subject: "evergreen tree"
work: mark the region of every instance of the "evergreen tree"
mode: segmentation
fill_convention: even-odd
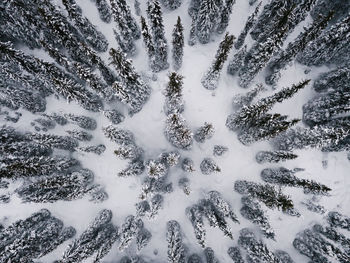
[[[168,257],[168,261],[172,263],[185,263],[185,250],[184,246],[182,242],[182,235],[180,226],[178,222],[174,220],[167,222],[167,227],[166,238],[168,245],[168,249],[167,253]]]
[[[225,37],[224,38],[220,44],[213,63],[202,79],[201,82],[202,84],[206,89],[213,90],[217,88],[222,68],[228,57],[228,55],[233,45],[233,40],[234,42],[235,37],[226,33]]]
[[[324,226],[317,224],[315,225],[314,225],[312,229],[316,232],[321,234],[327,238],[341,245],[344,249],[346,253],[349,253],[350,251],[350,239],[345,236],[341,233],[337,232],[334,228],[328,226]]]
[[[26,177],[46,175],[56,172],[64,172],[77,165],[78,165],[78,161],[74,159],[66,158],[68,157],[56,156],[53,157],[49,156],[34,156],[29,158],[19,157],[11,158],[9,157],[1,158],[0,162],[1,166],[0,170],[1,178],[18,179],[16,178]]]
[[[293,259],[290,256],[287,252],[280,250],[276,250],[274,253],[277,258],[278,258],[281,263],[294,263]]]
[[[156,72],[167,69],[169,65],[167,61],[168,59],[168,48],[167,43],[164,32],[164,28],[161,8],[158,0],[147,0],[147,12],[148,18],[150,22],[155,54],[154,55],[154,66],[153,70]]]
[[[307,124],[311,126],[320,125],[318,124],[323,124],[328,121],[335,118],[337,116],[346,114],[350,109],[350,91],[346,92],[338,91],[332,91],[311,100],[303,105],[303,121]]]
[[[182,0],[161,0],[162,4],[167,8],[171,10],[174,10],[181,6],[182,2]]]
[[[70,151],[74,151],[74,150],[78,145],[78,141],[68,136],[62,136],[50,134],[31,133],[27,133],[29,134],[26,134],[29,139],[36,143],[47,146],[47,147],[60,149]]]
[[[181,164],[181,167],[183,171],[187,172],[191,172],[195,171],[194,167],[194,163],[192,159],[188,158],[184,158]]]
[[[103,111],[104,116],[112,122],[112,124],[116,125],[124,121],[125,117],[124,115],[117,110],[115,109],[111,109],[113,110],[107,110]]]
[[[118,176],[121,177],[138,176],[142,174],[145,169],[145,166],[143,160],[137,159],[135,160],[134,160],[128,164],[127,168],[118,173]]]
[[[76,232],[73,227],[64,227],[64,223],[60,219],[53,217],[47,209],[41,209],[41,210],[33,214],[24,220],[19,220],[6,228],[1,230],[0,235],[0,249],[2,252],[0,255],[1,262],[33,262],[32,260],[42,257],[51,252],[64,242],[74,236]]]
[[[244,58],[246,57],[247,53],[247,47],[246,45],[240,49],[234,56],[233,58],[229,63],[227,67],[227,73],[233,75],[234,75],[239,72],[240,69],[243,65],[244,67]]]
[[[272,59],[267,66],[267,75],[265,79],[266,83],[270,85],[276,85],[281,75],[280,71],[286,68],[289,63],[293,61],[293,60],[299,52],[303,51],[308,44],[319,36],[322,31],[327,25],[333,14],[331,11],[326,17],[321,17],[314,21],[311,25],[304,29],[293,42],[290,42],[285,50],[279,52],[277,56]]]
[[[281,191],[277,191],[272,185],[266,184],[265,185],[247,181],[243,180],[239,180],[235,182],[234,190],[243,195],[247,195],[252,198],[257,199],[262,202],[268,207],[272,209],[277,208],[281,208],[283,212],[288,212],[288,210],[292,210],[294,206],[292,200],[288,196],[284,195]]]
[[[185,194],[188,195],[191,193],[190,184],[190,182],[188,178],[184,177],[180,178],[178,182],[178,186],[182,189]]]
[[[327,15],[330,10],[334,10],[334,16],[329,23],[333,24],[343,18],[349,13],[350,9],[350,4],[348,1],[338,0],[329,1],[325,0],[320,0],[318,1],[317,1],[314,7],[311,11],[310,13],[313,19],[317,19],[319,15],[323,15],[323,16]]]
[[[93,254],[97,252],[97,260],[107,254],[118,237],[118,229],[111,223],[112,215],[112,211],[105,209],[100,211],[94,220],[82,234],[69,245],[65,251],[61,260],[57,261],[58,263],[81,262],[85,259],[92,256]]]
[[[197,129],[194,134],[194,138],[197,142],[202,143],[211,138],[214,134],[215,130],[212,124],[210,123],[205,122],[204,125]]]
[[[103,201],[107,198],[107,194],[103,191],[99,185],[92,184],[94,176],[92,172],[86,169],[84,169],[68,174],[55,174],[45,178],[41,178],[32,182],[29,184],[25,184],[16,190],[16,192],[24,202],[54,202],[60,200],[64,200],[68,201],[82,198],[84,195],[89,194],[92,196],[91,200],[97,202]],[[99,197],[99,199],[95,199],[93,198]]]
[[[188,43],[189,46],[194,46],[197,42],[197,15],[193,14],[191,17],[191,22],[190,33]]]
[[[106,149],[106,147],[102,144],[101,144],[94,146],[93,145],[91,146],[81,147],[77,148],[81,151],[89,153],[92,152],[98,155],[101,155]]]
[[[159,194],[157,194],[153,196],[151,200],[151,208],[149,217],[150,219],[155,218],[158,213],[161,208],[162,210],[164,200],[163,196]]]
[[[329,224],[333,227],[339,227],[346,230],[350,231],[350,218],[345,215],[339,214],[341,213],[334,211],[332,211],[328,213],[327,218]]]
[[[155,49],[152,36],[150,32],[149,28],[144,17],[142,15],[141,18],[141,32],[146,51],[147,51],[149,62],[149,64],[153,72],[155,72],[157,71],[157,67],[155,63]]]
[[[227,253],[234,263],[244,263],[243,256],[242,258],[241,252],[239,248],[240,247],[230,247],[227,252]]]
[[[181,149],[188,150],[192,147],[193,141],[193,135],[191,131],[188,127],[185,120],[180,114],[176,113],[172,113],[167,116],[165,131],[165,135],[169,142],[174,146]]]
[[[215,257],[213,249],[209,247],[206,247],[204,250],[204,252],[206,260],[207,263],[219,263],[219,260]]]
[[[150,95],[150,87],[143,82],[139,74],[135,70],[130,60],[126,59],[125,55],[119,50],[110,49],[111,62],[115,67],[121,79],[121,82],[114,82],[113,87],[116,93],[116,97],[126,104],[130,106],[129,114],[132,115],[140,111],[145,103],[146,103]]]
[[[296,159],[299,156],[288,151],[259,151],[256,155],[256,161],[260,164],[267,163],[276,163],[288,160]]]
[[[304,193],[321,194],[327,195],[327,194],[331,189],[328,187],[311,180],[304,179],[300,179],[294,176],[294,171],[287,169],[283,167],[277,168],[267,168],[261,171],[261,177],[265,182],[282,185],[287,186],[297,187],[301,187],[304,189]]]
[[[103,52],[107,51],[108,46],[108,42],[104,35],[99,31],[96,28],[87,18],[82,16],[81,9],[77,5],[75,1],[76,0],[62,0],[62,2],[68,12],[69,16],[85,38],[86,42],[93,48],[97,51],[99,52]]]
[[[138,251],[142,250],[143,248],[147,246],[151,239],[152,235],[147,229],[143,228],[138,232],[138,233],[136,237],[136,244]]]
[[[119,246],[119,250],[122,251],[128,247],[133,239],[137,236],[139,232],[143,227],[143,221],[140,219],[138,219],[131,215],[130,215],[126,217],[125,221],[122,226],[120,232],[120,236],[119,238],[120,242]]]
[[[238,50],[243,46],[245,39],[249,31],[254,25],[257,19],[257,16],[259,12],[262,2],[260,2],[256,7],[254,11],[248,18],[244,28],[241,32],[237,39],[237,40],[234,45],[234,47]]]
[[[250,221],[255,224],[258,225],[265,237],[268,238],[274,239],[275,235],[275,234],[269,223],[268,219],[263,211],[261,206],[258,202],[251,198],[246,196],[243,196],[241,200],[243,206],[240,210],[240,212],[242,216]]]
[[[318,92],[337,91],[349,91],[350,89],[350,65],[345,65],[338,67],[335,69],[322,74],[315,80],[313,86],[314,90]]]
[[[226,29],[229,23],[230,16],[232,12],[232,8],[236,1],[237,0],[226,0],[221,4],[223,5],[221,13],[221,17],[218,25],[216,31],[220,34],[222,34]]]
[[[149,160],[146,164],[146,171],[148,176],[153,178],[158,179],[161,177],[165,176],[168,172],[168,170],[166,166],[161,162],[153,160]]]
[[[254,122],[256,123],[252,123],[247,127],[242,129],[238,134],[238,139],[242,144],[247,145],[262,140],[268,140],[275,137],[279,134],[287,130],[292,126],[301,121],[297,119],[290,120],[292,121],[287,121],[287,116],[282,116],[279,114],[266,114],[261,116]]]
[[[201,172],[206,175],[213,174],[211,173],[217,172],[221,172],[221,171],[220,167],[216,164],[214,160],[210,158],[204,158],[200,165]]]
[[[127,0],[110,0],[110,2],[112,9],[112,13],[116,22],[119,25],[123,21],[131,34],[134,40],[140,39],[141,35],[141,34],[140,30],[136,21],[133,17],[129,6],[126,1]],[[121,21],[120,21],[116,19],[121,19]]]
[[[175,72],[171,72],[169,76],[169,81],[167,86],[165,90],[166,102],[165,100],[164,110],[167,116],[168,115],[172,113],[182,113],[184,110],[184,104],[182,92],[183,87],[183,76],[180,75]]]
[[[129,35],[125,35],[125,34],[123,31],[123,29],[121,29],[122,34],[124,34],[124,36],[121,36],[114,28],[113,31],[115,38],[118,44],[120,49],[126,54],[130,56],[134,56],[136,52],[136,48],[132,38],[130,34]],[[125,27],[125,24],[123,24],[119,27]],[[120,21],[120,19],[117,20]]]
[[[134,145],[134,135],[128,130],[119,129],[112,125],[110,125],[102,129],[106,137],[118,144],[123,146],[127,146]]]
[[[350,15],[347,15],[346,17],[325,31],[323,31],[321,35],[307,46],[304,51],[297,56],[297,60],[301,63],[309,66],[313,65],[317,66],[325,64],[338,64],[347,63],[349,60],[349,44],[347,40],[350,30]]]
[[[213,151],[213,155],[216,156],[221,156],[223,155],[229,150],[228,147],[221,145],[214,145]]]
[[[314,262],[329,262],[326,256],[333,258],[339,262],[349,262],[350,257],[343,252],[332,244],[327,241],[319,234],[309,229],[307,229],[297,234],[299,235],[295,238],[293,242],[293,246],[302,254],[310,258]]]
[[[215,191],[210,191],[207,195],[206,199],[213,204],[217,211],[218,210],[224,217],[228,217],[234,222],[239,223],[237,217],[233,211],[231,206],[228,202],[224,200],[219,192]]]
[[[194,254],[190,255],[187,261],[187,263],[201,263],[203,262],[201,258],[198,254]]]
[[[338,127],[334,128],[330,127],[325,128],[318,126],[316,126],[312,128],[302,128],[290,129],[282,135],[279,136],[274,139],[273,142],[274,147],[278,150],[286,150],[290,151],[294,149],[315,148],[319,148],[323,149],[327,152],[327,148],[336,145],[349,134],[346,131]]]
[[[126,144],[128,145],[123,145],[117,148],[114,152],[114,153],[118,158],[125,159],[136,160],[141,159],[143,154],[143,150],[134,144]]]
[[[195,205],[186,209],[186,213],[194,229],[194,233],[198,243],[204,248],[205,247],[206,231],[204,227],[203,220],[203,212],[200,206],[199,205]]]
[[[172,51],[173,63],[175,71],[180,69],[182,65],[183,56],[184,50],[183,52],[184,44],[184,40],[183,29],[184,31],[183,25],[182,25],[180,16],[178,16],[177,22],[174,28],[172,36],[172,43],[173,47]]]
[[[280,103],[284,100],[292,97],[296,93],[307,85],[311,80],[306,80],[294,85],[290,88],[285,88],[278,92],[277,92],[271,96],[263,98],[256,103],[248,106],[244,106],[241,110],[228,116],[226,122],[226,126],[231,130],[236,130],[241,128],[248,127],[255,122],[269,110],[278,102]]]
[[[91,140],[93,136],[85,131],[79,130],[73,129],[75,130],[68,130],[66,131],[71,137],[80,141],[89,141]]]
[[[238,240],[238,244],[244,248],[246,250],[247,254],[246,258],[249,263],[257,262],[266,263],[279,263],[281,262],[275,254],[270,251],[262,241],[258,241],[255,236],[253,232],[247,228],[245,228],[240,230],[240,235]]]
[[[221,17],[220,15],[222,11],[223,5],[223,0],[204,0],[200,2],[199,8],[196,14],[197,17],[196,22],[196,31],[198,39],[200,43],[204,44],[208,43],[213,32],[215,31],[216,27],[220,21]]]
[[[111,10],[107,2],[107,0],[94,0],[96,4],[99,14],[100,19],[104,22],[106,23],[110,23],[111,21],[112,16],[111,14]]]
[[[81,128],[83,129],[90,130],[95,130],[97,127],[97,122],[93,118],[82,115],[66,114],[63,116],[68,119],[74,124],[75,124]]]
[[[300,203],[303,204],[309,211],[321,214],[324,214],[325,213],[325,209],[324,207],[320,205],[315,203],[313,200],[314,198],[312,199],[310,201],[310,199],[305,202]]]

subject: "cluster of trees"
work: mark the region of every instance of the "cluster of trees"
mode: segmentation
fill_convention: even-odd
[[[195,0],[191,0],[188,12],[192,19],[192,23],[191,28],[189,44],[194,45],[198,39],[199,42],[203,44],[209,43],[214,33],[223,33],[226,29],[228,25],[230,16],[235,0],[207,0],[201,1]]]
[[[184,105],[182,95],[183,77],[175,72],[172,72],[169,76],[169,81],[165,91],[166,100],[165,103],[165,112],[167,116],[165,130],[165,135],[169,142],[174,146],[180,149],[188,150],[191,149],[193,142],[193,134],[187,124],[185,119],[181,114],[184,109]]]
[[[64,242],[72,237],[77,233],[73,227],[64,227],[64,223],[59,219],[51,215],[50,211],[46,209],[42,209],[23,220],[18,220],[6,228],[0,229],[0,248],[1,252],[0,257],[1,262],[33,262],[32,260],[42,257],[51,252]]]
[[[233,239],[231,229],[226,219],[227,218],[231,219],[234,223],[239,223],[237,217],[233,211],[230,204],[225,200],[224,200],[219,192],[215,191],[210,191],[205,198],[198,201],[198,203],[186,209],[186,213],[194,229],[195,236],[199,244],[204,248],[205,246],[206,235],[206,231],[204,227],[204,223],[203,219],[206,218],[208,221],[211,227],[219,228],[224,234],[226,236]]]
[[[226,126],[231,130],[238,131],[238,138],[240,142],[246,145],[257,141],[270,139],[287,130],[298,122],[298,119],[287,120],[288,116],[277,114],[266,113],[277,103],[281,103],[282,101],[291,97],[300,90],[304,88],[308,84],[310,80],[305,80],[289,88],[285,88],[278,92],[270,96],[264,98],[253,104],[244,105],[245,103],[250,103],[259,91],[259,87],[252,93],[247,94],[246,96],[239,99],[240,102],[234,104],[243,104],[241,108],[233,114],[229,115],[226,121]]]

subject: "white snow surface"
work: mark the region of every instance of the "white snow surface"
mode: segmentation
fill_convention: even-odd
[[[237,77],[232,77],[226,73],[227,62],[222,72],[218,88],[212,92],[202,87],[200,80],[212,62],[223,35],[214,36],[212,42],[206,45],[197,44],[191,47],[187,45],[191,20],[187,12],[190,0],[184,0],[180,8],[173,11],[163,10],[165,28],[170,52],[171,48],[171,34],[178,15],[185,26],[185,44],[183,65],[179,73],[184,76],[184,86],[183,93],[185,104],[184,116],[192,131],[207,122],[214,124],[215,130],[214,137],[202,144],[195,143],[190,151],[180,151],[182,157],[189,157],[194,160],[196,171],[190,174],[183,172],[180,167],[170,168],[170,179],[173,183],[174,191],[169,194],[164,194],[165,202],[163,208],[154,220],[143,219],[145,226],[152,234],[152,240],[139,254],[151,262],[167,262],[166,221],[176,220],[180,223],[184,236],[184,242],[191,253],[201,253],[202,249],[197,243],[192,226],[185,213],[186,208],[198,202],[208,191],[217,190],[231,205],[241,223],[237,224],[230,222],[234,240],[224,236],[218,228],[212,228],[205,222],[207,233],[207,246],[212,247],[217,258],[222,262],[230,262],[227,252],[228,248],[237,244],[240,229],[247,227],[255,229],[258,236],[262,238],[257,227],[240,215],[241,195],[235,192],[233,188],[235,180],[244,180],[261,182],[260,171],[267,167],[305,168],[305,171],[298,173],[299,177],[315,180],[328,186],[332,189],[329,197],[325,196],[321,197],[319,203],[329,211],[335,210],[350,215],[350,164],[344,152],[324,154],[317,150],[297,150],[298,158],[284,163],[259,165],[255,160],[256,153],[261,150],[270,150],[271,146],[265,141],[246,147],[238,141],[235,133],[228,130],[225,124],[227,116],[233,112],[231,105],[233,95],[248,91],[238,86]],[[135,214],[135,203],[139,202],[142,180],[145,176],[125,178],[119,178],[116,174],[126,167],[127,161],[118,160],[113,152],[117,146],[103,135],[102,128],[110,124],[109,120],[100,113],[95,113],[84,110],[74,102],[67,104],[63,98],[58,99],[53,96],[47,100],[47,113],[56,112],[80,114],[94,118],[98,123],[97,129],[92,132],[93,140],[79,146],[103,144],[108,148],[99,156],[92,153],[74,152],[73,157],[78,159],[84,168],[91,169],[95,175],[95,182],[104,186],[109,196],[108,200],[97,204],[88,201],[88,197],[74,201],[61,201],[46,204],[24,203],[13,194],[10,203],[0,205],[0,222],[7,226],[19,219],[23,219],[42,208],[47,208],[67,226],[73,226],[77,231],[76,238],[82,233],[100,210],[105,208],[113,211],[113,223],[120,227],[127,215]],[[170,70],[157,73],[157,81],[148,81],[153,90],[150,99],[141,111],[132,117],[127,117],[118,127],[134,132],[137,144],[145,150],[147,159],[155,158],[164,151],[175,150],[166,139],[163,132],[166,116],[163,110],[164,102],[163,92],[167,83]],[[304,194],[301,189],[287,187],[282,190],[291,197],[298,211],[302,214],[299,218],[286,215],[277,210],[265,209],[272,227],[276,233],[276,241],[263,239],[270,250],[281,249],[287,251],[296,262],[308,262],[308,258],[301,255],[293,248],[292,243],[297,233],[317,222],[325,222],[324,216],[309,211],[299,203],[312,197]],[[101,22],[94,2],[85,0],[77,0],[85,16],[102,31],[109,41],[109,48],[117,46],[112,30],[117,27],[113,21],[109,24]],[[291,99],[274,107],[272,111],[287,114],[291,117],[302,118],[302,105],[314,95],[311,84]],[[232,13],[228,31],[237,37],[244,26],[247,18],[254,10],[255,6],[249,6],[248,0],[237,0]],[[312,68],[308,75],[304,74],[305,66],[295,63],[284,72],[277,90],[307,78],[313,78],[321,72],[328,71],[326,67]],[[142,75],[151,75],[142,39],[137,41],[137,55],[133,58],[133,64]],[[206,157],[214,158],[222,172],[205,176],[200,172],[199,163]],[[137,252],[132,246],[121,253],[115,243],[110,252],[101,262],[117,262],[123,255],[132,255]],[[29,122],[40,116],[21,110],[23,115],[19,122],[11,125],[22,131],[34,131]],[[61,257],[68,244],[75,238],[65,242],[52,252],[36,262],[53,262]],[[190,181],[191,193],[188,197],[177,185],[178,179],[186,175]],[[213,147],[217,144],[228,146],[229,150],[223,157],[213,157]],[[68,135],[64,132],[74,127],[71,123],[65,126],[56,125],[55,134]],[[298,26],[291,36],[295,37],[310,20],[309,16],[305,21]],[[37,50],[26,50],[46,59],[52,61],[47,55]],[[146,1],[141,2],[142,15],[145,16]],[[255,79],[256,83],[263,82],[263,72]],[[269,88],[262,96],[267,96],[276,91]],[[134,12],[132,0],[128,0],[134,16],[139,20]],[[328,167],[323,169],[322,160],[328,160]],[[101,55],[107,62],[108,52]],[[248,35],[246,42],[251,45],[252,41]],[[237,50],[232,49],[229,61]],[[90,258],[83,262],[92,262]],[[169,59],[171,63],[171,56],[169,51]]]

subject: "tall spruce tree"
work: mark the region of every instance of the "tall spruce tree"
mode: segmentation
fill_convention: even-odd
[[[167,41],[165,37],[163,21],[161,8],[160,4],[158,0],[147,0],[147,13],[149,21],[151,26],[150,26],[152,34],[155,53],[154,69],[156,72],[167,69],[169,67],[168,60],[168,46]]]
[[[228,55],[233,45],[233,40],[234,42],[235,37],[226,33],[225,37],[224,38],[220,44],[213,63],[202,79],[201,82],[203,86],[207,89],[212,90],[216,89],[218,84],[222,68],[228,57]]]
[[[182,0],[161,0],[162,4],[167,8],[171,10],[174,10],[181,6],[182,2]]]
[[[153,43],[153,39],[146,21],[142,15],[141,18],[141,32],[146,51],[147,51],[149,62],[150,68],[151,66],[152,71],[156,72],[157,68],[156,64],[155,63],[155,48]]]
[[[223,3],[220,20],[216,30],[219,34],[222,34],[226,29],[229,23],[230,16],[232,12],[233,5],[235,4],[236,0],[225,0]]]
[[[100,19],[104,22],[106,23],[110,23],[112,18],[111,10],[109,4],[108,6],[107,0],[94,0],[95,3],[98,10]]]
[[[150,95],[150,89],[143,81],[132,65],[132,62],[126,58],[122,51],[111,48],[110,50],[111,62],[114,66],[118,73],[121,79],[121,82],[114,82],[113,87],[116,93],[116,97],[126,104],[130,107],[129,114],[132,115],[140,111],[145,103],[146,103]]]
[[[172,43],[173,47],[172,51],[173,65],[175,70],[179,70],[181,68],[183,59],[183,55],[184,51],[183,52],[184,44],[184,40],[183,29],[184,31],[183,25],[182,25],[180,16],[178,16],[177,22],[173,31],[172,38]]]

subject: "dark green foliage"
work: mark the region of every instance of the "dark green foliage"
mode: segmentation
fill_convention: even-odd
[[[143,160],[134,160],[128,164],[127,168],[118,173],[118,176],[121,177],[137,176],[142,174],[145,169],[145,166]]]
[[[280,250],[276,250],[274,253],[277,258],[278,258],[281,263],[294,263],[294,262],[288,253],[284,251]]]
[[[113,109],[111,110],[107,110],[103,112],[104,116],[106,116],[112,123],[112,124],[116,125],[120,123],[125,119],[124,115],[117,110]]]
[[[111,64],[113,64],[117,71],[121,79],[121,81],[114,82],[113,87],[116,97],[130,107],[129,114],[132,115],[140,111],[149,98],[151,91],[150,87],[144,83],[140,76],[132,65],[132,61],[127,59],[121,50],[116,50],[111,48],[109,53],[111,57]]]
[[[39,258],[49,253],[55,249],[65,241],[75,235],[75,229],[72,227],[65,228],[62,221],[52,216],[48,210],[43,209],[38,212],[33,214],[26,219],[17,221],[5,229],[0,230],[0,251],[2,251],[0,258],[1,262],[32,262],[31,259]]]
[[[187,261],[187,263],[201,263],[203,262],[201,258],[198,254],[194,254],[190,255]]]
[[[222,68],[228,57],[228,55],[233,45],[233,40],[234,42],[235,37],[226,33],[225,37],[224,38],[220,44],[216,54],[215,59],[213,63],[209,69],[203,77],[201,81],[202,84],[206,89],[213,90],[217,88]]]
[[[150,240],[152,236],[152,235],[147,229],[143,228],[138,232],[138,233],[136,237],[136,242],[137,248],[139,251],[146,247]]]
[[[94,177],[93,172],[84,169],[68,174],[54,174],[44,178],[37,179],[25,184],[16,190],[16,192],[24,202],[34,202],[38,203],[43,202],[54,202],[60,200],[64,200],[68,201],[83,198],[85,194],[90,194],[92,196],[91,200],[97,202],[104,201],[109,196],[101,189],[100,185],[92,184]]]
[[[293,201],[287,196],[283,194],[280,190],[276,190],[276,188],[271,185],[267,184],[260,184],[243,180],[239,181],[235,181],[234,190],[243,195],[247,195],[264,203],[268,207],[272,209],[276,208],[280,209],[284,212],[288,212],[294,208]]]
[[[306,201],[301,203],[302,204],[306,206],[306,207],[309,211],[321,214],[324,214],[325,212],[325,208],[322,206],[318,204],[317,205],[314,201],[316,200],[312,200],[315,198],[307,200]]]
[[[256,155],[256,161],[260,164],[267,163],[274,163],[283,162],[283,161],[296,159],[299,156],[288,151],[259,151]]]
[[[135,145],[133,144],[129,144],[127,145],[123,145],[117,148],[114,152],[114,153],[118,158],[125,159],[136,160],[141,158],[143,153],[143,150]]]
[[[260,204],[256,201],[249,197],[245,196],[243,197],[242,197],[241,201],[243,205],[241,209],[240,210],[241,215],[253,223],[259,226],[265,237],[268,238],[274,239],[275,235],[275,234],[269,223],[268,219],[265,214]]]
[[[236,1],[237,0],[226,0],[221,4],[223,5],[220,20],[218,26],[217,24],[216,32],[220,34],[222,34],[226,29],[229,23],[230,16],[232,12],[232,8]]]
[[[155,60],[155,49],[153,41],[153,38],[150,32],[149,27],[146,22],[145,18],[142,15],[141,17],[141,33],[143,38],[143,42],[148,55],[149,63],[150,66],[153,72],[156,72],[157,70],[157,66]]]
[[[186,172],[191,172],[195,171],[194,167],[194,163],[192,159],[188,158],[184,158],[181,165],[182,169]]]
[[[125,146],[134,144],[134,136],[130,131],[126,130],[119,129],[112,125],[110,125],[102,129],[106,137],[118,144],[121,145]]]
[[[25,135],[32,141],[39,144],[47,146],[47,147],[61,149],[69,151],[74,151],[78,144],[77,140],[71,137],[67,136],[62,136],[50,134],[30,133],[29,133]]]
[[[82,234],[72,243],[68,247],[65,251],[61,260],[57,261],[57,262],[61,263],[80,262],[97,252],[97,262],[105,255],[106,255],[111,248],[113,244],[118,238],[118,230],[111,222],[112,216],[112,212],[109,210],[103,209],[105,210],[100,211],[94,220]]]
[[[69,135],[75,139],[79,140],[80,141],[89,141],[91,140],[93,136],[85,131],[81,130],[79,130],[73,129],[75,130],[70,130],[66,131]]]
[[[183,52],[184,44],[184,37],[183,33],[184,29],[183,24],[182,26],[180,15],[177,20],[177,22],[174,28],[172,36],[172,46],[173,44],[172,55],[174,68],[175,70],[179,70],[180,69],[182,65],[183,56],[184,50]]]
[[[168,261],[172,263],[185,263],[185,249],[182,242],[182,235],[180,226],[178,222],[174,220],[172,221],[168,221],[167,223],[167,227],[166,238],[168,245],[168,249],[167,253],[168,257]]]
[[[97,122],[93,119],[89,117],[81,115],[67,114],[65,114],[65,117],[75,124],[79,126],[81,128],[89,130],[95,130],[97,126]]]

